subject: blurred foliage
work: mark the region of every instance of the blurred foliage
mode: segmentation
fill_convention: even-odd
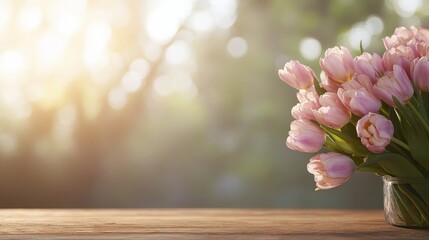
[[[109,45],[109,50],[119,52],[126,66],[110,76],[113,80],[102,86],[91,80],[91,72],[83,71],[73,77],[71,83],[58,91],[55,77],[43,75],[50,96],[55,96],[57,90],[63,100],[49,107],[33,103],[30,114],[26,119],[13,121],[7,108],[3,107],[1,116],[2,132],[14,137],[15,151],[2,151],[0,162],[0,207],[275,207],[378,208],[382,206],[381,179],[368,174],[357,174],[345,185],[333,190],[315,192],[312,176],[306,172],[307,159],[312,156],[291,151],[284,146],[291,119],[290,110],[296,102],[294,91],[278,79],[277,72],[289,59],[297,59],[319,71],[318,60],[305,60],[300,54],[299,44],[304,37],[312,37],[320,42],[323,50],[338,44],[347,44],[347,34],[355,24],[366,21],[369,16],[377,16],[384,24],[383,32],[373,35],[367,51],[381,52],[383,47],[381,38],[392,33],[396,26],[413,24],[424,26],[429,17],[423,14],[428,7],[425,2],[413,16],[400,17],[394,7],[397,1],[306,0],[296,1],[258,1],[242,0],[237,2],[235,23],[227,28],[214,28],[199,35],[185,23],[194,13],[208,11],[207,1],[195,1],[193,11],[171,41],[155,46],[147,35],[140,34],[139,19],[146,13],[138,11],[140,2],[126,1],[130,21],[126,27],[112,28],[112,39],[121,39]],[[128,93],[126,104],[118,109],[109,104],[109,97],[134,59],[149,59],[150,69],[145,78],[145,85],[134,92]],[[174,76],[184,68],[190,76],[198,92],[192,97],[176,92],[167,95],[157,94],[154,88],[161,75]],[[53,137],[58,116],[65,106],[73,106],[75,113],[72,132],[67,138],[67,145]],[[185,66],[168,64],[165,51],[176,41],[183,41],[191,46],[192,63]],[[247,41],[247,50],[242,57],[232,57],[227,48],[232,38],[237,36]],[[159,57],[150,59],[145,51],[149,47],[160,51]],[[108,5],[109,1],[91,1],[91,8]],[[14,44],[3,39],[2,52]],[[3,137],[0,145],[11,144],[10,139]]]

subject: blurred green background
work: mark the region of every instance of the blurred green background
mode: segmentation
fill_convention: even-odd
[[[278,79],[277,72],[288,60],[297,59],[319,71],[318,62],[325,49],[337,45],[347,46],[356,56],[361,39],[366,51],[383,53],[382,37],[392,34],[396,26],[429,26],[429,2],[418,0],[357,1],[347,0],[254,1],[248,0],[160,0],[138,1],[102,0],[16,1],[0,0],[0,207],[195,207],[382,208],[382,180],[371,174],[355,174],[349,182],[335,189],[315,192],[313,178],[305,169],[310,155],[290,151],[284,144],[291,120],[290,109],[296,104],[295,91]]]

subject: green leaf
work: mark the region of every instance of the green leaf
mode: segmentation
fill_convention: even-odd
[[[319,96],[324,95],[322,94],[326,93],[326,90],[325,89],[321,87],[321,83],[320,82],[316,77],[315,80],[314,86],[316,91]]]
[[[341,128],[341,132],[350,136],[356,139],[358,139],[357,132],[356,133],[356,128],[353,124],[349,122],[350,123],[348,123]]]
[[[374,168],[381,167],[389,175],[397,177],[408,178],[420,178],[425,177],[414,164],[409,160],[398,154],[385,152],[386,153],[382,153],[376,154],[372,153],[368,154],[367,158],[366,158],[364,163],[357,167],[357,170],[366,170],[369,168]]]
[[[407,137],[408,143],[410,150],[410,152],[414,160],[417,161],[420,166],[422,166],[429,174],[429,157],[428,152],[429,140],[426,134],[421,134],[424,132],[420,131],[421,132],[418,131],[413,134],[412,134]]]
[[[413,159],[411,159],[420,170],[425,176],[429,176],[429,158],[428,154],[429,138],[428,132],[427,132],[424,120],[419,115],[418,117],[418,112],[412,110],[412,105],[405,105],[401,104],[395,97],[394,99],[395,103],[397,106],[397,110],[399,117],[403,134],[410,149],[410,153]]]
[[[350,154],[360,156],[365,156],[368,154],[368,150],[362,144],[358,139],[357,137],[348,135],[349,134],[321,125],[320,126],[331,138],[335,143],[339,149],[344,152]]]
[[[364,53],[363,42],[364,41],[360,40],[360,44],[359,45],[361,54],[363,54]]]
[[[423,105],[425,109],[426,114],[428,114],[429,112],[429,93],[427,92],[421,92],[421,96],[423,104]]]
[[[398,138],[399,139],[405,139],[404,135],[403,135],[401,127],[401,123],[400,119],[399,119],[397,114],[399,114],[393,109],[395,108],[389,108],[389,116],[391,121],[392,121],[394,128],[394,137]]]

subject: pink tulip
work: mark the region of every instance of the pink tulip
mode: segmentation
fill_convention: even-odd
[[[414,39],[414,32],[404,27],[399,27],[395,29],[394,33],[391,37],[387,37],[383,39],[386,49],[396,48],[397,47],[401,45],[406,45],[411,41]]]
[[[382,58],[377,54],[372,55],[368,53],[364,53],[360,56],[355,57],[354,62],[354,68],[357,74],[363,74],[369,77],[374,84],[380,76],[382,76],[385,71],[383,64]]]
[[[328,189],[336,187],[346,182],[351,176],[355,172],[355,167],[354,163],[351,158],[345,155],[338,153],[332,152],[327,153],[319,154],[311,158],[309,163],[307,165],[307,171],[314,175],[314,179],[318,189]]]
[[[301,103],[309,101],[312,101],[317,102],[319,98],[318,94],[315,89],[314,86],[311,87],[305,90],[299,90],[297,94],[297,98],[299,101]]]
[[[341,102],[336,93],[328,92],[319,97],[319,103],[321,107],[317,110],[313,110],[314,118],[320,123],[326,126],[333,128],[340,128],[349,122],[351,117],[351,114]]]
[[[381,102],[374,94],[372,90],[373,86],[370,79],[366,75],[358,74],[353,79],[346,83],[342,84],[342,87],[338,89],[338,96],[341,101],[344,105],[348,109],[354,114],[361,117],[365,115],[370,112],[378,112],[381,107]]]
[[[289,136],[286,142],[287,147],[291,149],[296,151],[313,153],[319,151],[325,142],[325,132],[318,126],[307,120],[300,120],[296,120],[292,121],[291,125],[291,129],[289,132]]]
[[[321,58],[319,62],[320,66],[327,76],[329,80],[335,82],[337,85],[346,82],[351,79],[355,72],[353,65],[353,58],[349,51],[346,47],[336,47],[327,49],[325,53],[325,58]]]
[[[300,63],[299,61],[293,60],[285,64],[284,69],[282,69],[278,70],[278,72],[280,79],[286,83],[294,88],[299,89],[307,89],[314,85],[313,84],[315,74],[313,70],[309,67]]]
[[[413,33],[416,40],[420,42],[429,42],[429,30],[424,28],[416,28],[413,26],[410,27],[410,28]]]
[[[313,110],[317,110],[320,106],[318,102],[319,97],[314,88],[315,87],[313,87],[306,90],[301,90],[297,93],[297,97],[299,101],[299,103],[292,108],[291,112],[293,117],[296,119],[314,120],[315,118],[314,117]]]
[[[338,89],[341,84],[336,82],[329,78],[329,76],[323,71],[320,73],[321,85],[326,91],[331,92],[337,92]]]
[[[385,52],[382,59],[383,61],[384,66],[386,70],[392,71],[394,65],[398,65],[402,67],[408,74],[409,72],[410,63],[418,56],[415,52],[411,47],[407,46],[402,46],[402,45],[395,48],[391,48]]]
[[[416,88],[424,92],[429,92],[429,60],[423,57],[418,60],[416,60],[414,64],[415,66],[412,67],[413,71],[413,76],[412,80]]]
[[[385,151],[385,147],[389,145],[394,133],[394,127],[391,121],[381,115],[374,113],[369,113],[360,119],[357,123],[356,129],[357,131],[358,137],[360,137],[362,144],[370,151],[374,153],[381,153]]]
[[[420,42],[416,44],[416,48],[417,54],[419,57],[424,57],[428,55],[429,53],[429,43],[427,42]]]
[[[409,29],[402,27],[395,29],[395,33],[390,37],[386,37],[383,41],[385,46],[388,51],[393,48],[397,48],[401,46],[404,47],[404,46],[408,47],[413,51],[415,55],[421,57],[426,56],[427,51],[422,51],[422,42],[425,46],[428,41],[429,43],[429,29],[419,28],[412,26]]]
[[[373,90],[376,96],[385,102],[389,105],[395,107],[396,105],[393,100],[393,97],[396,97],[401,103],[405,103],[409,101],[413,95],[414,91],[412,84],[405,71],[400,66],[396,65],[393,68],[393,72],[391,71],[386,72],[384,76],[380,78],[373,88]]]
[[[297,119],[314,120],[314,115],[312,111],[317,108],[316,104],[313,102],[306,102],[302,103],[298,103],[291,109],[291,113],[294,119],[299,120]]]

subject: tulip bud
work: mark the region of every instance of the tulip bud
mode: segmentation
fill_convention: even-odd
[[[318,126],[307,120],[300,120],[296,120],[292,121],[291,125],[291,129],[289,132],[289,136],[286,142],[287,147],[291,149],[296,151],[313,153],[319,151],[325,142],[325,132]]]
[[[328,189],[336,187],[346,182],[351,176],[355,172],[355,167],[354,163],[351,158],[345,155],[338,153],[332,152],[327,153],[319,154],[311,158],[309,163],[307,165],[307,171],[314,175],[314,179],[318,189]]]
[[[413,39],[414,39],[414,35],[412,31],[404,27],[399,27],[395,29],[394,33],[391,37],[387,37],[383,39],[384,44],[387,50],[393,48],[395,48],[401,45],[407,45],[407,43]]]
[[[393,100],[393,97],[396,97],[401,103],[405,103],[409,101],[413,95],[414,91],[412,84],[405,71],[400,66],[396,65],[393,68],[393,72],[391,71],[386,72],[384,76],[380,78],[373,88],[375,95],[392,107],[395,107],[396,105]]]
[[[337,94],[331,92],[327,92],[319,97],[319,103],[321,107],[317,110],[313,110],[314,118],[320,123],[326,126],[333,128],[340,128],[349,122],[351,117],[351,113],[344,106],[341,102],[337,95]]]
[[[316,91],[315,91],[314,87],[313,87],[306,90],[301,90],[297,93],[297,97],[299,101],[299,103],[292,108],[291,112],[293,117],[296,119],[314,120],[315,118],[314,117],[313,110],[317,110],[320,106],[318,102],[319,97]]]
[[[326,50],[325,54],[325,58],[320,59],[319,63],[322,69],[328,77],[330,81],[334,81],[337,85],[346,82],[351,79],[355,72],[353,65],[353,60],[352,56],[349,51],[346,47],[333,47],[335,48],[330,48]]]
[[[389,145],[394,133],[394,127],[391,121],[381,115],[374,113],[369,113],[360,119],[357,123],[356,129],[358,137],[360,138],[363,145],[370,151],[374,153],[381,153],[385,151],[385,147]]]
[[[413,68],[413,77],[412,79],[415,87],[420,90],[424,92],[429,92],[429,61],[425,58],[420,58],[420,59],[416,61],[415,65]]]
[[[278,70],[278,72],[280,79],[286,83],[294,88],[299,89],[307,89],[314,85],[313,84],[315,74],[313,70],[309,67],[300,63],[299,61],[293,60],[285,64],[284,69],[282,69]]]
[[[381,107],[381,102],[374,94],[372,90],[373,86],[370,79],[366,75],[358,74],[353,79],[346,83],[342,84],[342,87],[338,89],[337,93],[339,98],[346,108],[350,110],[354,114],[361,117],[365,115],[370,112],[378,112]]]

